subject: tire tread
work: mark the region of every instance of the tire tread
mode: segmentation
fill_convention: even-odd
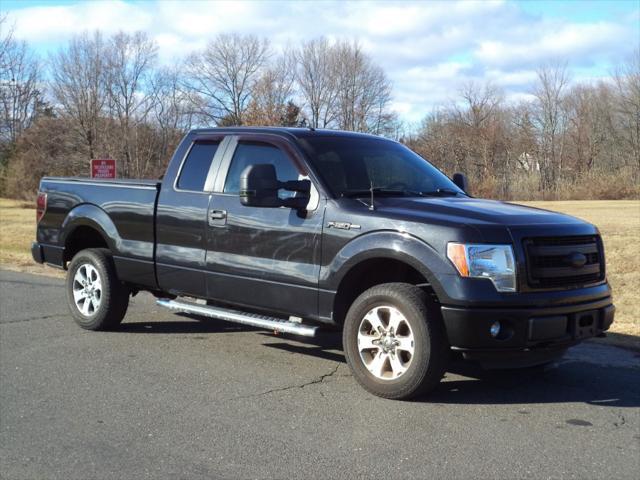
[[[111,251],[104,248],[84,249],[75,255],[69,266],[67,282],[67,296],[69,307],[76,323],[82,328],[90,330],[112,330],[119,326],[127,311],[129,302],[129,290],[118,279]],[[100,310],[94,318],[88,319],[77,310],[73,299],[72,286],[76,267],[80,262],[91,262],[100,272],[102,279],[103,287]]]
[[[425,292],[414,285],[397,282],[377,285],[367,290],[356,299],[348,311],[343,332],[343,341],[345,354],[356,379],[367,391],[383,398],[394,399],[408,399],[423,395],[435,388],[442,378],[447,368],[450,353],[445,329],[437,306],[430,302]],[[358,310],[371,299],[377,297],[391,298],[397,301],[399,305],[414,311],[418,317],[423,319],[430,353],[428,361],[417,365],[418,370],[406,381],[398,384],[396,389],[382,388],[379,382],[362,375],[352,365],[353,361],[361,362],[359,358],[350,359],[347,334],[353,327],[351,323],[356,322],[355,329],[359,326],[360,318],[354,318]],[[358,352],[353,352],[356,357]]]

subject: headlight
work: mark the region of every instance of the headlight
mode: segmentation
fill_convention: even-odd
[[[447,246],[447,255],[462,277],[486,278],[492,281],[497,291],[502,292],[516,292],[516,284],[515,264],[513,250],[510,245],[474,244],[463,244],[450,242]]]

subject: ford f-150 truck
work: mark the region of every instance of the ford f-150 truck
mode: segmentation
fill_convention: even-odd
[[[529,366],[551,362],[580,340],[603,334],[613,322],[614,308],[606,275],[603,245],[597,227],[570,216],[508,203],[474,198],[467,193],[466,176],[457,173],[452,180],[401,143],[370,135],[305,128],[216,128],[193,130],[180,143],[161,181],[143,180],[106,181],[72,178],[42,178],[37,199],[37,240],[32,247],[34,261],[67,269],[66,292],[71,314],[81,327],[91,330],[115,329],[125,316],[130,296],[144,290],[156,295],[158,304],[179,312],[246,324],[292,334],[314,336],[322,325],[342,328],[344,354],[355,378],[368,391],[385,398],[408,398],[433,390],[444,374],[452,351],[493,368]]]

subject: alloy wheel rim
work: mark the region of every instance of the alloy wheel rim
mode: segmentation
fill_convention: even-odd
[[[361,361],[370,373],[380,380],[394,380],[400,378],[408,369],[414,356],[415,344],[413,333],[410,325],[405,316],[395,307],[388,305],[373,307],[363,318],[358,329],[358,349]]]
[[[80,313],[87,317],[94,315],[98,310],[100,306],[102,297],[102,288],[100,275],[97,270],[93,265],[87,263],[81,265],[76,271],[73,282],[73,290],[74,302]]]

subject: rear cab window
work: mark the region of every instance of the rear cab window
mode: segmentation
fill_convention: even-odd
[[[177,189],[181,190],[203,192],[207,177],[220,142],[216,141],[197,141],[192,146],[181,168],[176,185]]]

